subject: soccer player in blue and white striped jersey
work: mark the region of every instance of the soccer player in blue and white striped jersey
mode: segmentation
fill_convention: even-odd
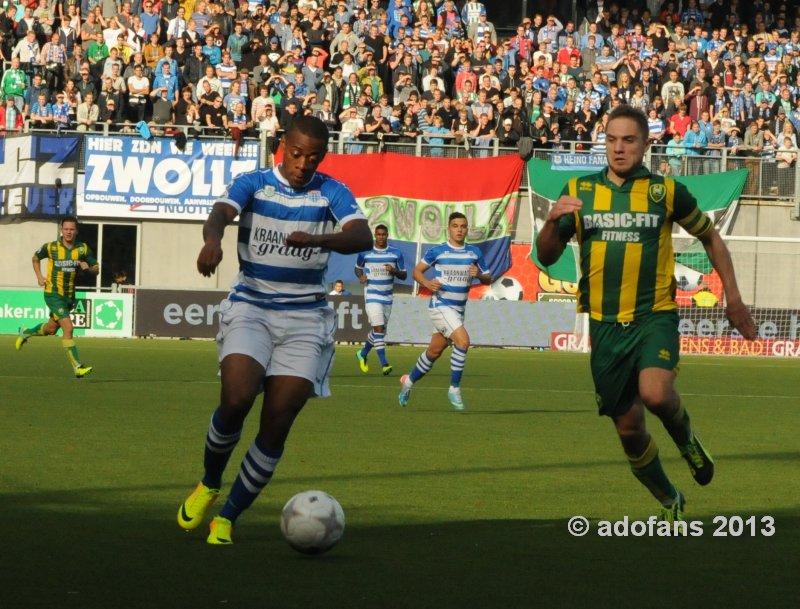
[[[395,279],[405,280],[407,276],[403,254],[400,250],[388,245],[388,228],[381,224],[375,227],[374,238],[375,245],[371,251],[359,254],[354,271],[360,282],[365,285],[365,309],[371,328],[365,345],[356,355],[362,372],[367,373],[369,369],[367,359],[370,350],[374,347],[381,363],[383,376],[387,376],[393,371],[386,358],[384,338],[392,308]]]
[[[455,410],[463,410],[465,406],[461,395],[460,384],[470,343],[470,339],[464,324],[464,315],[470,287],[475,279],[486,285],[492,284],[492,276],[488,270],[482,254],[477,247],[465,244],[468,231],[468,223],[465,215],[455,211],[448,217],[448,241],[428,250],[413,271],[413,279],[433,293],[429,303],[429,314],[435,330],[428,347],[419,358],[411,373],[402,377],[399,402],[402,407],[407,405],[413,385],[432,369],[433,365],[450,344],[453,348],[451,359],[451,379],[447,397]],[[423,274],[430,268],[435,268],[435,277],[431,281]]]
[[[223,257],[221,243],[225,228],[239,215],[238,238],[239,271],[229,295],[220,305],[220,329],[217,339],[222,383],[220,405],[212,415],[205,442],[204,475],[194,491],[178,509],[177,523],[186,530],[196,529],[219,494],[224,470],[240,436],[245,419],[259,391],[264,393],[258,434],[244,457],[239,474],[219,515],[211,521],[208,544],[230,544],[232,525],[269,482],[280,459],[293,421],[310,397],[329,395],[327,380],[334,354],[335,313],[327,306],[324,279],[330,251],[349,254],[371,249],[372,237],[367,221],[346,185],[315,171],[327,152],[328,130],[318,118],[306,116],[295,119],[281,140],[284,161],[277,168],[255,171],[236,176],[215,204],[203,228],[204,244],[196,264],[201,275],[212,276]],[[337,223],[343,228],[339,233],[333,230]]]

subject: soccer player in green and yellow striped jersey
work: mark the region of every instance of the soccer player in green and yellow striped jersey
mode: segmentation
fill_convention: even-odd
[[[739,292],[730,255],[714,226],[685,187],[671,179],[651,174],[642,164],[648,145],[648,125],[643,113],[626,105],[615,109],[609,117],[606,140],[607,169],[591,175],[571,180],[553,207],[537,240],[538,257],[545,266],[556,262],[574,234],[579,242],[581,274],[578,297],[578,310],[590,314],[591,367],[600,413],[612,418],[634,474],[662,505],[662,519],[672,521],[682,519],[685,498],[664,473],[655,444],[645,425],[645,409],[660,418],[700,485],[708,484],[714,475],[713,461],[692,430],[687,412],[674,388],[679,358],[679,341],[672,231],[675,222],[701,241],[724,286],[729,321],[747,339],[756,338],[755,326]]]
[[[21,349],[32,336],[54,335],[60,327],[63,335],[62,342],[76,377],[81,378],[92,372],[92,367],[81,364],[73,336],[73,324],[69,314],[75,304],[75,282],[78,269],[87,270],[96,275],[99,273],[99,265],[89,246],[76,240],[78,232],[77,219],[73,217],[65,217],[61,222],[62,237],[58,240],[47,243],[34,253],[32,261],[38,284],[44,288],[45,303],[50,311],[50,319],[29,329],[21,328],[16,343],[17,351]],[[41,272],[41,259],[48,259],[47,276]]]

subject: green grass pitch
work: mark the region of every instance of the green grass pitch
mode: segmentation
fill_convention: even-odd
[[[704,521],[702,538],[601,538],[593,530],[598,520],[645,519],[658,507],[632,476],[608,420],[597,417],[586,355],[476,348],[470,352],[463,384],[466,413],[451,412],[446,397],[450,365],[443,359],[415,389],[408,409],[397,406],[398,377],[412,366],[421,348],[389,347],[394,376],[383,378],[373,354],[371,374],[360,374],[351,345],[338,348],[330,399],[311,401],[297,421],[273,481],[235,527],[233,547],[212,547],[205,544],[206,527],[185,534],[175,523],[176,510],[200,477],[205,430],[218,396],[215,350],[212,342],[79,339],[81,354],[96,370],[87,380],[73,379],[58,339],[33,338],[19,354],[8,336],[0,358],[0,509],[3,537],[0,559],[0,606],[7,609],[240,607],[423,608],[637,608],[779,608],[796,606],[800,558],[800,488],[798,484],[800,401],[800,363],[796,360],[686,357],[678,383],[697,431],[715,458],[718,473],[710,487],[698,488],[662,427],[651,416],[650,424],[668,472],[687,497],[687,517]],[[345,509],[347,524],[343,541],[327,555],[310,559],[292,551],[280,536],[278,521],[282,506],[295,492],[317,488],[333,494]],[[773,516],[774,536],[712,537],[714,515]],[[257,417],[251,416],[224,479],[228,489],[254,433]],[[565,524],[573,514],[589,517],[593,531],[581,538],[569,536]]]

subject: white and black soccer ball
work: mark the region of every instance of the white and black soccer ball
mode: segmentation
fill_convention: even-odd
[[[523,299],[523,289],[521,283],[516,279],[509,276],[505,276],[492,283],[489,288],[482,297],[483,300],[513,300],[515,301]]]
[[[322,491],[312,490],[299,493],[292,497],[283,508],[281,519],[281,530],[284,537],[291,547],[299,552],[312,555],[325,553],[338,543],[343,534],[345,523],[345,517],[342,507],[334,497]]]
[[[690,292],[696,290],[702,282],[704,277],[703,273],[696,271],[676,261],[675,264],[675,277],[678,289],[686,292]]]

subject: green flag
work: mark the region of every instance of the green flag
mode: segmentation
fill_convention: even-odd
[[[568,245],[560,259],[549,267],[542,266],[536,254],[535,242],[538,232],[545,221],[552,205],[559,197],[563,189],[571,178],[587,175],[594,171],[553,171],[549,161],[531,158],[528,162],[529,193],[533,238],[530,256],[534,263],[552,278],[570,282],[577,282],[579,276],[578,247],[574,239]],[[721,234],[728,234],[738,202],[748,174],[746,169],[707,175],[676,177],[676,181],[684,184],[695,197],[701,210],[708,214]],[[688,267],[701,272],[710,271],[710,264],[700,243],[676,227],[674,243],[678,261]]]

